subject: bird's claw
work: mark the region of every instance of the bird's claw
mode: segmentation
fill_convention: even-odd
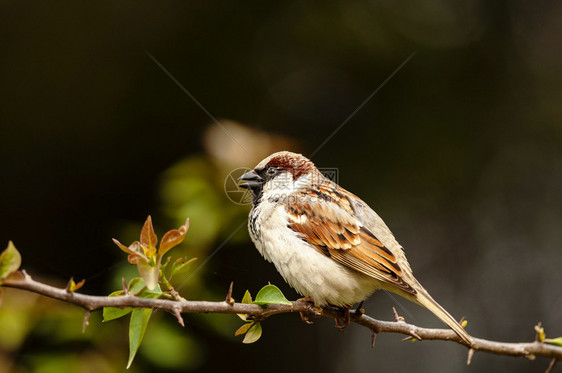
[[[339,329],[343,330],[344,329],[350,324],[350,307],[345,307],[344,309],[343,307],[344,313],[344,318],[341,320],[337,318],[335,318],[336,327]]]
[[[309,318],[309,314],[311,314],[315,317],[321,317],[322,315],[322,308],[316,305],[314,301],[311,297],[306,297],[298,299],[298,301],[307,302],[308,304],[308,312],[299,312],[302,321],[308,324],[313,324],[313,323]]]

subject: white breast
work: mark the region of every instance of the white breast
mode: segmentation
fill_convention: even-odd
[[[318,251],[297,236],[296,232],[287,227],[287,213],[283,205],[265,200],[258,204],[250,214],[250,234],[256,247],[266,260],[272,262],[288,284],[302,295],[312,297],[317,305],[323,305],[330,304],[338,306],[348,306],[363,300],[373,292],[381,287],[378,281],[368,276],[346,267],[336,262]]]

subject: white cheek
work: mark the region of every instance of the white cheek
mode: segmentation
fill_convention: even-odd
[[[311,178],[312,178],[311,174],[306,174],[308,175],[299,178],[294,184],[294,190],[299,189],[307,187],[310,187],[311,182]]]
[[[291,174],[284,173],[268,181],[264,186],[263,190],[263,194],[264,198],[269,199],[273,197],[285,196],[292,192],[294,188],[294,183]]]
[[[309,174],[301,177],[295,181],[292,174],[288,172],[283,172],[285,173],[280,174],[267,182],[264,186],[264,193],[282,193],[287,194],[300,189],[310,186],[311,180],[311,175]]]

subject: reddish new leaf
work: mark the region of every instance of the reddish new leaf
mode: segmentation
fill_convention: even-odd
[[[148,262],[149,260],[144,254],[140,244],[138,241],[134,241],[128,248],[124,249],[123,249],[124,245],[119,246],[125,251],[125,252],[129,253],[128,260],[130,264],[136,264],[141,260]]]
[[[68,283],[66,289],[68,292],[72,293],[78,290],[84,285],[85,281],[85,279],[81,280],[80,282],[76,283],[73,278],[71,278]]]
[[[139,246],[139,242],[137,241],[136,241],[128,247],[119,242],[117,239],[113,238],[113,242],[123,251],[129,254],[136,254]]]
[[[135,253],[128,255],[128,261],[129,263],[134,265],[138,263],[140,258],[140,260],[142,260],[141,256],[136,253]]]
[[[112,241],[122,250],[127,253],[130,253],[129,248],[126,246],[120,243],[117,239],[113,238],[112,237]]]
[[[235,332],[235,336],[241,335],[246,333],[254,324],[252,323],[247,323],[243,325]]]
[[[153,228],[151,216],[149,215],[146,220],[142,229],[141,234],[141,245],[147,248],[155,248],[157,243],[157,237]]]
[[[177,229],[170,230],[163,236],[161,241],[158,253],[162,256],[168,251],[182,242],[184,239],[189,227],[189,218],[187,218],[186,223]]]

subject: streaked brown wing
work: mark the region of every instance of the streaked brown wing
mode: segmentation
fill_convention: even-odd
[[[398,264],[396,256],[387,248],[366,228],[354,217],[353,210],[344,190],[325,187],[301,193],[298,198],[288,201],[286,207],[289,213],[289,227],[300,234],[302,238],[320,252],[340,263],[372,277],[380,281],[392,284],[411,294],[416,292],[402,278],[402,270]],[[337,193],[338,201],[344,201],[343,205],[337,205],[330,202]]]

